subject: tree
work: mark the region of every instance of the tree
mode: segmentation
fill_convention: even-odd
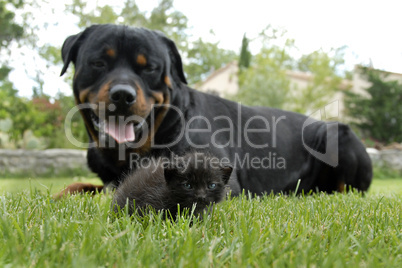
[[[96,23],[121,23],[133,26],[144,27],[162,32],[169,38],[173,40],[184,58],[184,69],[187,75],[189,84],[195,84],[207,76],[211,71],[219,68],[236,58],[236,53],[219,48],[219,42],[205,42],[199,39],[191,43],[189,41],[188,29],[187,25],[188,19],[184,14],[174,8],[174,0],[160,0],[159,4],[151,11],[149,15],[140,11],[134,0],[126,0],[123,7],[120,11],[107,5],[88,11],[86,2],[82,0],[74,0],[72,4],[67,6],[67,9],[79,18],[79,27],[84,28]]]
[[[0,26],[1,24],[0,31],[0,52],[5,49],[7,49],[12,41],[20,39],[24,33],[23,27],[19,25],[14,22],[15,13],[7,8],[7,4],[11,4],[14,9],[22,7],[23,3],[22,1],[8,1],[0,0]],[[8,75],[11,70],[7,65],[3,57],[0,68],[0,86],[3,82],[8,83],[7,79]]]
[[[284,32],[278,34],[278,31],[269,26],[260,34],[257,40],[261,40],[263,46],[260,52],[254,56],[249,68],[243,68],[239,76],[239,91],[234,97],[236,100],[248,105],[259,106],[267,106],[279,108],[286,108],[286,103],[289,97],[290,87],[290,82],[286,74],[287,70],[293,69],[294,61],[290,54],[291,49],[295,47],[293,40],[287,39],[281,44],[277,44],[279,38],[284,37]],[[243,46],[245,42],[243,37]]]
[[[188,19],[184,14],[174,9],[173,0],[161,0],[157,6],[148,15],[140,10],[134,0],[126,0],[121,10],[110,5],[98,6],[93,10],[89,10],[86,1],[82,0],[73,0],[73,4],[66,4],[66,10],[77,16],[79,20],[78,26],[83,29],[91,25],[96,24],[112,23],[113,24],[123,24],[138,27],[145,27],[154,30],[160,31],[175,42],[179,50],[186,53],[188,45],[187,24]]]
[[[12,123],[12,127],[7,131],[13,140],[17,140],[21,138],[24,130],[28,129],[31,121],[29,117],[23,116],[24,112],[30,111],[32,107],[31,107],[26,99],[19,98],[17,95],[17,90],[13,88],[13,84],[9,81],[8,76],[11,70],[8,66],[8,62],[2,57],[0,68],[0,119],[11,119]],[[6,1],[0,0],[0,53],[4,53],[4,50],[8,50],[11,43],[23,37],[24,33],[23,27],[14,22],[15,12],[9,8],[15,9],[23,7],[23,1]]]
[[[55,97],[50,97],[43,92],[43,73],[39,69],[34,79],[38,84],[33,90],[33,99],[19,97],[11,82],[6,79],[10,70],[4,60],[0,65],[0,119],[13,119],[13,128],[7,128],[7,132],[16,143],[23,138],[24,132],[31,130],[35,135],[46,138],[47,147],[71,147],[65,137],[63,125],[65,115],[74,105],[74,97],[59,94]],[[121,8],[114,5],[99,6],[92,10],[88,9],[87,3],[82,0],[73,0],[71,4],[65,9],[78,17],[78,25],[82,29],[95,23],[114,23],[145,27],[164,32],[169,38],[173,39],[184,57],[188,56],[189,46],[187,28],[187,19],[185,15],[174,9],[173,0],[161,0],[157,6],[149,13],[141,12],[134,0],[126,0]],[[32,48],[41,57],[47,61],[49,66],[61,65],[60,48],[47,44],[43,44],[38,48],[38,31],[47,25],[32,24],[34,11],[49,3],[42,0],[26,1],[31,10],[22,14],[23,19],[22,26],[13,22],[15,10],[22,7],[23,2],[16,0],[7,1],[0,0],[0,52],[5,51],[13,40],[21,40],[20,45]],[[194,57],[192,62],[207,64],[207,67],[189,69],[189,77],[198,79],[213,68],[218,68],[236,57],[233,52],[230,57],[222,57],[217,43],[197,42],[192,51]],[[71,123],[71,127],[74,137],[85,142],[86,131],[80,117],[76,116]],[[201,53],[196,52],[196,49],[206,51],[205,58],[198,57]],[[210,55],[206,52],[214,53]]]
[[[186,49],[188,45],[188,36],[186,32],[188,19],[182,12],[175,10],[173,4],[174,0],[161,0],[158,6],[153,9],[150,16],[146,21],[145,27],[155,30],[158,30],[162,32],[174,41],[180,50]]]
[[[14,22],[15,13],[7,8],[7,4],[9,4],[15,8],[21,8],[23,5],[23,1],[19,0],[20,1],[8,1],[0,0],[0,26],[1,24],[0,31],[0,49],[7,47],[12,41],[22,37],[24,32],[22,27]]]
[[[402,142],[402,91],[402,84],[397,81],[387,81],[387,75],[383,72],[365,67],[360,68],[362,76],[367,78],[371,85],[365,89],[365,94],[361,94],[353,92],[346,92],[345,103],[347,114],[353,119],[352,124],[359,128],[367,138],[371,138],[383,143]]]
[[[268,26],[260,35],[260,37],[253,40],[261,40],[263,46],[260,52],[254,56],[249,68],[242,68],[240,73],[239,82],[239,92],[235,99],[250,105],[260,105],[286,109],[305,114],[310,114],[325,106],[335,97],[335,93],[343,89],[343,81],[342,74],[339,74],[341,65],[344,63],[343,56],[344,47],[327,52],[320,50],[304,55],[297,59],[294,55],[293,51],[295,48],[294,40],[286,38],[286,32]],[[307,86],[291,83],[291,74],[297,70],[307,74]],[[246,42],[243,37],[243,48]]]
[[[322,108],[335,97],[335,93],[347,88],[342,88],[343,77],[339,74],[340,67],[344,64],[343,53],[345,47],[334,49],[328,52],[322,50],[318,50],[306,55],[304,55],[297,61],[297,69],[311,75],[306,87],[299,87],[292,89],[293,94],[292,97],[292,104],[290,108],[294,111],[309,114],[314,112]]]
[[[87,11],[87,5],[86,1],[82,0],[73,0],[72,4],[67,4],[65,9],[78,17],[79,19],[78,25],[80,28],[84,28],[88,27],[93,24],[108,23],[117,23],[119,17],[111,6],[107,5],[101,6],[96,6],[95,10],[91,10]]]
[[[194,84],[206,78],[211,72],[220,68],[226,64],[236,59],[237,55],[232,51],[219,48],[219,42],[214,43],[208,42],[204,42],[200,37],[198,40],[192,43],[192,47],[188,50],[187,55],[187,62],[184,68],[187,75],[187,79],[190,84]]]
[[[15,90],[10,82],[3,82],[0,89],[0,120],[11,119],[12,123],[12,127],[6,132],[9,134],[12,141],[18,141],[23,137],[23,133],[27,130],[31,128],[35,120],[34,116],[33,107],[29,100],[17,96],[17,90]]]
[[[278,108],[284,108],[285,104],[287,100],[290,88],[290,83],[286,73],[286,62],[289,60],[288,55],[282,54],[283,51],[279,48],[275,47],[268,49],[264,49],[254,57],[254,62],[249,68],[242,71],[239,78],[240,86],[236,99],[245,104],[255,106],[268,106]],[[277,58],[276,55],[283,55],[283,58]]]
[[[240,70],[247,69],[250,65],[252,55],[251,54],[248,48],[249,42],[249,41],[246,36],[246,34],[243,35],[243,36],[240,54],[239,59],[239,68]]]
[[[98,6],[93,10],[88,10],[86,1],[82,0],[73,0],[73,3],[66,5],[67,10],[79,18],[78,27],[84,28],[94,24],[110,23],[117,24],[124,24],[139,27],[144,27],[155,30],[159,30],[175,41],[179,48],[184,48],[187,44],[187,36],[186,32],[188,19],[184,14],[174,9],[173,0],[161,0],[158,5],[151,12],[148,17],[145,12],[140,11],[134,0],[127,0],[124,2],[124,6],[121,10],[114,8],[110,5]]]

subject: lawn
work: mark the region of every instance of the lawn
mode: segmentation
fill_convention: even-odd
[[[225,201],[217,205],[211,215],[206,215],[202,221],[194,219],[191,225],[190,217],[180,217],[177,222],[164,221],[152,214],[145,218],[115,217],[109,210],[111,196],[102,194],[94,197],[84,196],[74,196],[55,202],[50,196],[65,185],[78,180],[88,181],[88,179],[0,179],[0,267],[125,267],[152,266],[175,267],[201,267],[240,266],[263,267],[267,266],[282,267],[402,267],[402,179],[375,180],[368,194],[364,198],[357,193],[327,195],[320,194],[304,197],[272,195],[253,199],[244,196]],[[90,182],[96,183],[98,179],[89,179]]]
[[[65,186],[75,182],[87,182],[95,184],[102,184],[101,180],[97,178],[73,177],[75,178],[32,178],[28,179],[16,178],[8,178],[6,179],[0,178],[0,195],[8,192],[13,193],[17,193],[25,190],[29,190],[34,189],[41,192],[45,193],[49,192],[52,194],[57,192],[61,190]],[[374,180],[369,190],[369,194],[389,194],[394,193],[402,195],[402,178],[398,179],[384,179]]]

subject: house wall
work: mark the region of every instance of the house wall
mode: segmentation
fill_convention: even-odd
[[[200,85],[196,86],[197,89],[204,92],[215,93],[219,95],[219,96],[230,95],[236,94],[239,88],[238,83],[238,67],[237,62],[233,62],[216,71],[209,77]]]
[[[352,78],[353,86],[353,91],[364,95],[366,94],[365,89],[369,87],[370,83],[367,81],[365,77],[361,75],[361,73],[358,68],[359,67],[355,67],[353,74],[353,80]],[[389,81],[396,80],[402,83],[402,74],[396,73],[384,72],[384,76],[382,77],[385,81]]]
[[[238,82],[238,67],[237,62],[233,62],[216,71],[203,82],[196,87],[198,90],[206,92],[213,92],[219,95],[219,96],[232,95],[236,94],[239,89]],[[357,66],[354,70],[352,80],[344,80],[340,86],[345,90],[350,90],[362,94],[367,94],[364,89],[370,86],[370,85],[360,73]],[[331,112],[327,114],[326,118],[328,118],[328,114],[337,115],[336,120],[345,121],[349,120],[345,117],[344,108],[345,110],[344,101],[344,93],[340,91],[333,95],[329,101],[328,107],[323,107],[324,110],[331,106]],[[312,78],[312,75],[308,73],[293,71],[289,71],[286,73],[290,80],[290,87],[294,92],[291,93],[297,96],[297,89],[304,88],[308,86]],[[402,74],[383,72],[386,74],[385,79],[388,80],[399,80],[402,84]]]

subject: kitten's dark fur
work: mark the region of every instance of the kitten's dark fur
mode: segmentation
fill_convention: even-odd
[[[152,158],[149,167],[143,168],[139,168],[127,176],[116,190],[112,204],[113,209],[117,212],[120,206],[120,210],[128,204],[128,208],[130,215],[136,212],[140,215],[144,214],[148,207],[152,207],[156,211],[163,210],[174,218],[178,212],[178,203],[180,206],[180,210],[187,208],[191,210],[194,204],[196,204],[194,215],[201,214],[210,204],[219,202],[223,199],[230,188],[228,185],[232,171],[232,167],[228,166],[220,166],[212,156],[202,153],[189,153],[180,158],[183,160],[178,163],[169,163],[163,167],[162,162]]]

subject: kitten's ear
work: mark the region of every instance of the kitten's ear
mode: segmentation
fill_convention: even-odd
[[[170,181],[178,175],[179,171],[177,167],[173,165],[165,165],[164,168],[164,175],[166,182],[168,182]]]
[[[225,184],[227,184],[230,178],[231,174],[233,170],[234,169],[230,166],[221,166],[220,168],[222,172],[222,178]]]

